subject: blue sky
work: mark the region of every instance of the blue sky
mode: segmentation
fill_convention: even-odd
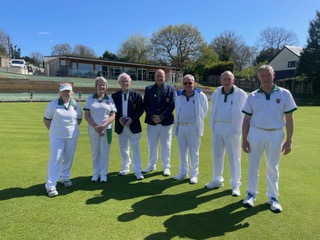
[[[52,46],[56,44],[68,43],[73,47],[77,44],[82,44],[93,49],[99,57],[107,50],[116,54],[122,42],[128,39],[130,35],[140,33],[149,38],[151,34],[168,25],[191,24],[199,29],[205,41],[209,43],[217,36],[226,30],[235,31],[236,35],[241,36],[248,46],[254,46],[259,36],[261,31],[269,27],[283,27],[297,34],[300,46],[305,46],[308,35],[309,21],[315,19],[316,10],[320,10],[320,0],[271,0],[267,1],[251,0],[120,0],[62,0],[46,1],[32,0],[28,1],[20,0],[13,1],[7,0],[0,0],[0,29],[11,36],[11,42],[21,48],[22,56],[27,56],[32,52],[39,52],[46,56],[51,54]]]

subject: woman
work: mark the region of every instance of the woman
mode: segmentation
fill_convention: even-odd
[[[100,182],[107,182],[107,178],[109,159],[109,155],[111,143],[112,135],[112,122],[114,121],[115,117],[116,108],[112,98],[108,96],[106,92],[108,88],[108,85],[106,79],[102,77],[97,77],[95,83],[96,93],[88,97],[84,106],[85,118],[88,123],[88,132],[92,151],[93,169],[93,175],[91,179],[92,182],[97,182],[100,177]]]
[[[59,98],[54,100],[48,104],[43,121],[49,131],[50,141],[50,158],[48,164],[48,170],[47,181],[45,185],[49,197],[53,197],[59,195],[55,187],[60,176],[61,183],[66,187],[72,186],[72,183],[70,179],[70,172],[73,161],[79,134],[79,126],[82,120],[82,111],[78,103],[71,98],[73,94],[72,87],[70,83],[65,82],[60,84],[59,90],[60,94]]]

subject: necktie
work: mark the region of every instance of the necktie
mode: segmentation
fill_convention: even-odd
[[[123,93],[124,95],[124,100],[127,101],[127,93]]]

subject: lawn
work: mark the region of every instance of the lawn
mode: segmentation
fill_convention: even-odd
[[[241,190],[242,197],[232,197],[229,183],[229,168],[226,160],[225,175],[225,186],[217,190],[208,190],[203,187],[212,178],[211,137],[208,123],[209,117],[206,118],[206,132],[202,139],[200,158],[200,172],[198,184],[190,185],[187,180],[179,181],[161,175],[161,166],[158,162],[156,171],[146,174],[144,180],[136,181],[132,171],[129,175],[120,177],[116,174],[120,169],[120,156],[116,133],[114,136],[111,151],[109,176],[106,184],[90,183],[92,171],[91,154],[87,132],[87,123],[83,121],[72,172],[73,187],[68,188],[58,185],[59,196],[52,198],[47,197],[44,186],[46,175],[49,152],[48,132],[42,122],[45,109],[48,103],[25,102],[27,103],[0,103],[1,114],[0,121],[0,180],[0,239],[162,239],[320,239],[320,215],[318,203],[320,195],[318,189],[320,163],[319,159],[320,107],[301,107],[294,113],[295,129],[292,153],[282,158],[280,169],[280,199],[283,209],[283,213],[275,214],[270,211],[265,193],[266,189],[265,162],[263,162],[260,176],[259,191],[255,207],[247,209],[242,206],[242,201],[245,195],[247,166],[247,156],[243,152],[242,165],[243,174]],[[172,147],[171,167],[172,176],[178,173],[179,160],[176,140],[174,137]],[[147,167],[146,132],[144,123],[141,144],[142,166]]]

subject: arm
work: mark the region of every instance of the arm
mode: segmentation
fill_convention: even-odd
[[[50,130],[51,120],[45,118],[44,117],[43,122],[48,130]]]
[[[285,155],[291,152],[292,146],[292,140],[294,128],[293,120],[293,116],[292,111],[291,113],[285,114],[286,126],[286,140],[283,145],[282,147],[282,151],[284,154]]]
[[[251,116],[246,114],[244,117],[242,127],[242,148],[244,152],[249,153],[250,151],[250,145],[248,141],[248,134],[250,126],[250,122]]]

